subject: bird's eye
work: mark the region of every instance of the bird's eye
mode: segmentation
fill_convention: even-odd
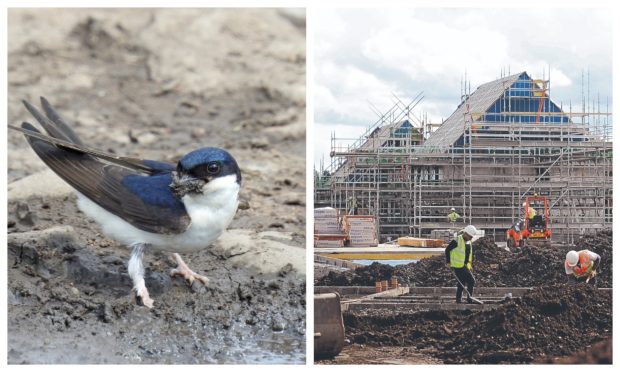
[[[218,162],[212,162],[207,164],[207,171],[209,175],[216,175],[220,173],[222,168],[220,163]]]

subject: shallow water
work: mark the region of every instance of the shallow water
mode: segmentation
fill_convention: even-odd
[[[352,262],[365,265],[369,265],[375,262],[387,265],[394,266],[401,265],[418,262],[420,260],[414,259],[408,259],[404,260],[352,260]]]

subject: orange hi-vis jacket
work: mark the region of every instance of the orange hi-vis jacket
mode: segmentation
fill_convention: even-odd
[[[580,278],[588,276],[593,269],[594,263],[590,258],[586,250],[578,251],[579,257],[579,261],[577,265],[572,268],[575,277]],[[568,266],[568,262],[565,260],[565,266]]]

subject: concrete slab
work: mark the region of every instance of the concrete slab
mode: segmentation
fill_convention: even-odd
[[[475,287],[474,292],[474,297],[485,296],[504,296],[510,292],[514,297],[519,297],[533,289],[530,287]],[[456,287],[410,287],[409,295],[434,295],[438,296],[445,295],[453,295],[456,291]]]
[[[369,309],[384,309],[389,311],[400,310],[418,310],[422,311],[429,310],[465,310],[478,311],[496,308],[501,305],[496,303],[492,304],[485,304],[481,305],[461,303],[461,304],[454,303],[434,304],[412,303],[406,304],[395,302],[358,302],[354,303],[348,304],[347,311],[354,312]]]

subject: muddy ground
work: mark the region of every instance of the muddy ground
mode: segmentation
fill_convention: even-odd
[[[473,273],[479,286],[528,287],[567,282],[563,264],[567,251],[574,247],[536,246],[527,246],[517,253],[512,253],[497,247],[490,238],[482,238],[473,243],[474,256]],[[397,277],[401,283],[407,283],[411,286],[455,286],[455,280],[451,271],[445,261],[445,255],[423,259],[418,262],[405,265],[391,266],[377,263],[345,272],[332,272],[316,281],[317,285],[347,286],[351,285],[374,286],[376,281]],[[576,245],[577,249],[589,249],[601,255],[601,264],[597,281],[598,287],[612,287],[612,231],[608,230],[582,237]]]
[[[360,312],[343,314],[347,338],[354,344],[382,347],[391,346],[414,348],[447,363],[467,363],[486,364],[509,363],[513,364],[539,362],[544,358],[572,355],[597,342],[612,337],[612,295],[610,291],[593,292],[592,287],[582,284],[574,286],[563,284],[537,288],[523,297],[508,300],[497,309],[481,311],[462,310],[403,311],[387,313],[383,310],[370,309]],[[609,359],[600,363],[610,363]]]
[[[361,355],[373,355],[397,363],[427,363],[421,360],[421,354],[442,363],[469,363],[484,364],[507,363],[611,363],[612,311],[612,291],[599,291],[589,284],[568,285],[563,265],[566,252],[570,247],[545,247],[527,246],[517,254],[498,248],[490,238],[481,238],[474,243],[474,275],[480,287],[535,287],[533,291],[522,298],[507,300],[497,309],[478,312],[471,309],[459,311],[434,310],[430,311],[402,311],[368,310],[343,314],[346,336],[351,344],[345,348],[345,356],[322,361],[321,364],[345,364]],[[334,272],[316,281],[316,285],[350,286],[354,285],[371,286],[377,281],[395,277],[411,286],[455,286],[455,280],[442,255],[424,259],[412,264],[392,266],[377,263],[345,272]],[[602,231],[596,234],[584,236],[576,244],[577,249],[589,249],[600,254],[602,259],[598,287],[612,287],[612,231]],[[587,347],[588,354],[576,355]]]
[[[153,310],[137,305],[125,267],[130,250],[104,237],[98,227],[77,209],[72,191],[45,168],[18,132],[8,134],[8,363],[304,363],[305,354],[305,13],[295,10],[167,10],[11,9],[8,13],[8,124],[19,125],[23,120],[33,121],[19,101],[27,100],[38,106],[38,96],[45,96],[87,145],[122,155],[172,161],[201,146],[224,147],[236,157],[243,174],[240,208],[228,231],[208,250],[184,257],[186,262],[195,270],[211,278],[209,287],[188,287],[182,279],[171,279],[167,273],[174,266],[165,253],[146,253],[146,283],[155,302]]]

